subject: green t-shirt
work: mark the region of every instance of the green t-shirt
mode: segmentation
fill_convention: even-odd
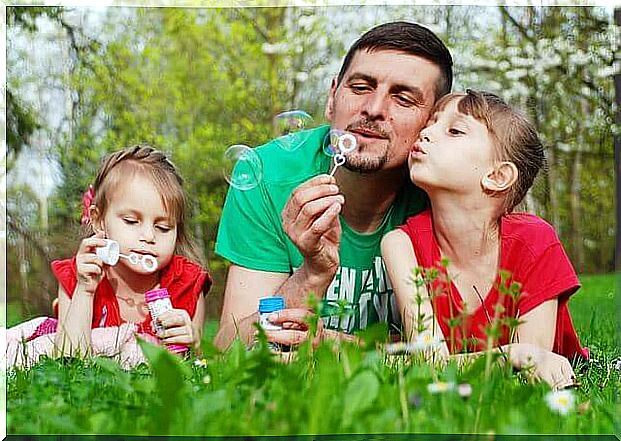
[[[263,164],[263,178],[257,187],[249,190],[230,188],[224,206],[217,238],[216,253],[235,264],[249,269],[290,274],[303,264],[302,256],[283,230],[280,213],[295,188],[312,177],[329,172],[332,167],[332,158],[325,154],[323,148],[330,126],[323,126],[290,135],[286,138],[287,145],[300,145],[294,150],[284,150],[276,140],[255,149]],[[350,333],[382,320],[397,328],[400,320],[393,293],[381,256],[380,243],[383,235],[400,225],[410,216],[423,210],[427,204],[427,198],[423,191],[408,183],[400,193],[377,230],[373,233],[361,234],[351,229],[341,216],[342,232],[340,250],[340,267],[325,296],[325,300],[346,300],[353,313],[340,319],[335,316],[324,319],[324,325],[330,329],[340,329]]]

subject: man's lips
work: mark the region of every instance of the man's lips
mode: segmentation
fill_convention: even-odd
[[[361,128],[358,128],[349,130],[351,132],[362,136],[367,138],[384,139],[388,139],[388,137],[377,132],[372,130]]]

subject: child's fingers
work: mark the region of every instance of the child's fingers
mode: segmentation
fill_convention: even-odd
[[[178,309],[173,309],[163,313],[157,317],[156,322],[163,327],[168,329],[172,327],[187,326],[191,325],[191,320],[186,310]]]
[[[82,254],[90,252],[94,252],[94,249],[98,247],[103,247],[107,244],[104,238],[96,235],[85,239],[80,243],[78,250],[78,254]]]
[[[96,254],[92,254],[88,253],[90,254],[84,254],[79,257],[80,258],[75,260],[78,261],[79,259],[79,264],[93,264],[103,268],[104,263],[103,262]]]
[[[98,276],[102,274],[103,270],[101,266],[93,263],[82,263],[77,266],[77,272],[80,274],[92,276]]]
[[[161,339],[164,344],[194,344],[194,336],[191,327],[182,326],[184,327],[170,328],[158,333],[158,335]]]

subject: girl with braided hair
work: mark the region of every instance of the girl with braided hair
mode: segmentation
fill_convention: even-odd
[[[205,308],[204,297],[211,284],[211,277],[203,267],[186,230],[186,197],[183,190],[183,180],[165,154],[147,145],[136,145],[108,155],[102,163],[94,184],[85,195],[82,222],[91,234],[79,244],[76,255],[69,259],[52,261],[52,270],[58,281],[57,318],[37,318],[7,330],[7,366],[27,367],[37,362],[41,355],[89,356],[100,355],[116,357],[124,367],[131,367],[145,360],[136,342],[136,335],[155,343],[200,348]],[[155,324],[160,330],[155,332],[144,293],[157,288],[167,288],[173,309],[157,316]],[[117,254],[124,258],[111,261],[98,251],[106,248],[113,240],[118,246]],[[147,260],[152,265],[139,265]],[[125,257],[134,255],[134,260]]]

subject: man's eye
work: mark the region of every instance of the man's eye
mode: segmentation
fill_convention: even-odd
[[[371,89],[370,86],[369,86],[365,84],[354,84],[350,85],[350,87],[354,92],[358,93],[370,90]]]
[[[416,104],[415,100],[414,100],[407,96],[401,95],[396,95],[395,97],[399,104],[405,107],[410,107],[415,105]]]

